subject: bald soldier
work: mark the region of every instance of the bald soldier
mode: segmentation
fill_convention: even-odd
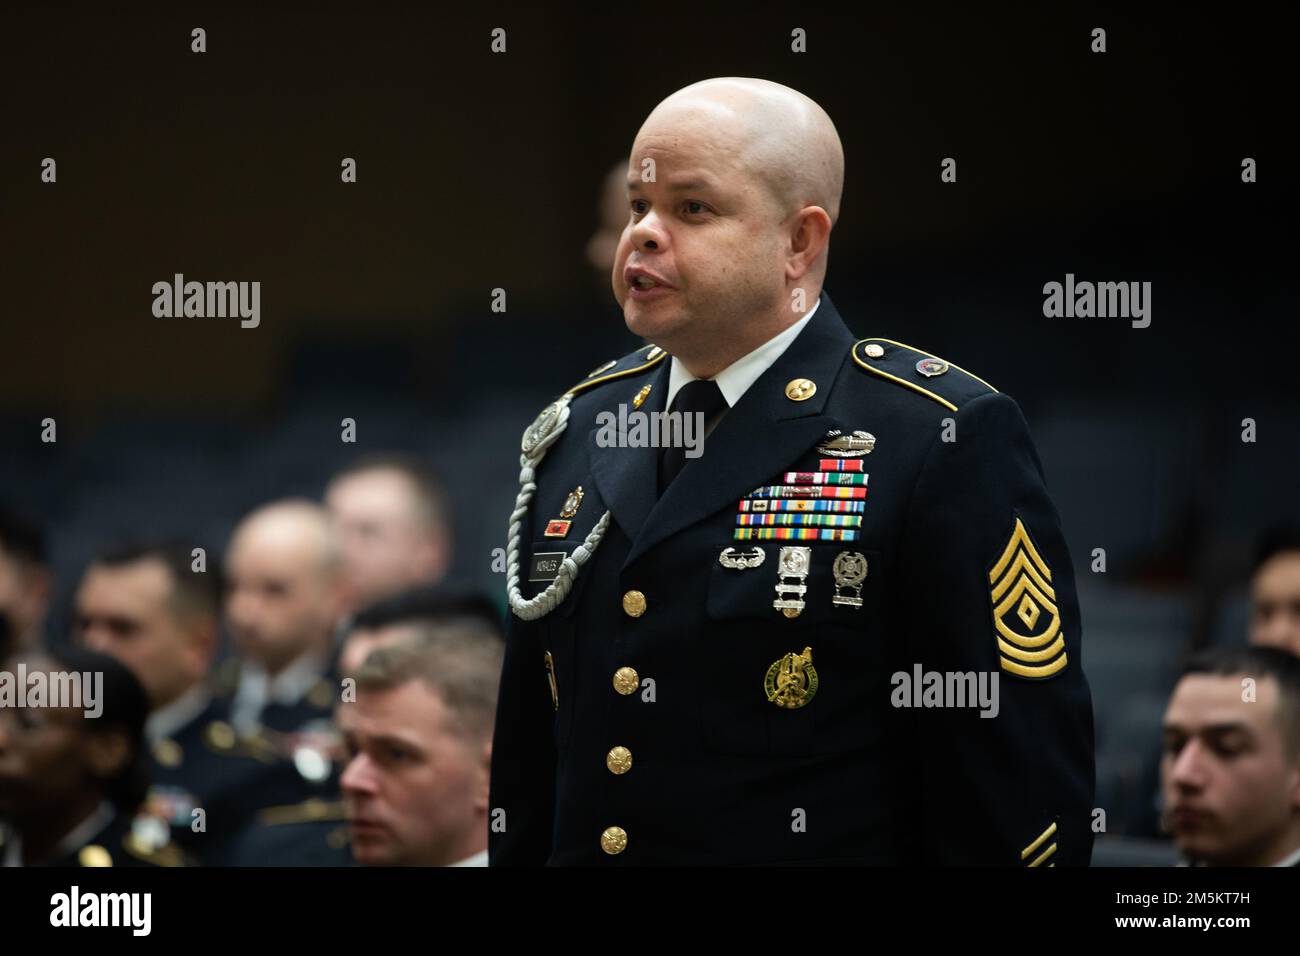
[[[519,497],[509,523],[507,572],[511,619],[492,753],[490,848],[492,864],[743,864],[788,863],[1080,865],[1090,860],[1093,777],[1091,699],[1081,666],[1080,621],[1070,559],[1027,427],[1016,403],[981,379],[938,357],[887,338],[854,339],[823,289],[831,232],[839,214],[844,158],[831,118],[807,96],[765,80],[725,78],[690,85],[657,105],[634,138],[627,174],[628,213],[611,278],[628,327],[649,344],[595,369],[544,410],[523,435]]]
[[[248,515],[235,529],[226,557],[227,594],[226,617],[240,660],[231,703],[231,722],[242,735],[262,726],[286,734],[313,722],[328,723],[338,692],[332,672],[336,655],[335,624],[343,610],[345,592],[340,555],[328,511],[314,501],[293,499],[267,504]]]

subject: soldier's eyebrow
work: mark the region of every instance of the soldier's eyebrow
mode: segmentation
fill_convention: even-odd
[[[1254,733],[1250,725],[1242,722],[1228,721],[1189,728],[1177,723],[1170,722],[1164,724],[1162,730],[1165,735],[1177,734],[1186,736],[1197,735],[1208,735],[1221,736],[1233,733],[1241,733],[1253,739]]]
[[[716,189],[716,183],[710,180],[691,178],[689,179],[669,180],[665,184],[670,191],[679,192]],[[628,180],[627,185],[629,192],[635,192],[640,191],[642,185],[640,179],[636,177]]]
[[[425,748],[417,738],[413,737],[409,738],[393,733],[369,735],[366,742],[370,745],[396,746],[402,749],[411,750],[421,754],[425,753]]]

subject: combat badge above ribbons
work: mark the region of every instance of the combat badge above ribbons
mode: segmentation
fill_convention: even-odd
[[[990,594],[1001,669],[1026,678],[1039,679],[1051,677],[1066,667],[1067,659],[1055,592],[1051,586],[1052,572],[1036,548],[1022,521],[1017,517],[1008,542],[989,573]]]

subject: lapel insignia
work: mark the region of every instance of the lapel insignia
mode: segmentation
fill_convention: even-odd
[[[807,400],[815,394],[817,387],[815,383],[809,379],[803,378],[796,378],[787,383],[785,390],[786,397],[792,401],[798,402]]]
[[[582,486],[578,486],[566,497],[560,513],[560,517],[566,519],[575,517],[585,495]]]
[[[865,556],[858,552],[842,551],[837,556],[833,565],[835,592],[832,603],[836,606],[847,606],[860,609],[862,605],[861,593],[862,585],[868,575],[868,564]],[[850,595],[840,594],[842,588],[852,588],[854,593]]]
[[[801,654],[788,653],[769,667],[765,680],[765,691],[768,701],[779,707],[790,709],[798,709],[810,702],[817,692],[819,681],[816,669],[813,665],[811,648],[806,646]]]
[[[635,396],[632,403],[634,409],[640,409],[651,392],[652,386],[648,383],[640,389]]]
[[[874,436],[865,431],[857,430],[846,436],[838,429],[831,429],[817,448],[818,452],[837,458],[857,457],[871,453],[874,449],[876,440]]]
[[[812,548],[804,546],[782,546],[779,553],[778,572],[778,582],[775,586],[777,597],[773,603],[774,609],[779,610],[788,618],[792,619],[799,616],[806,606],[803,596],[807,593],[807,587],[804,581],[808,575]],[[785,578],[795,578],[795,583],[787,584]],[[791,593],[796,597],[788,597]]]
[[[749,551],[736,552],[733,548],[729,547],[722,550],[719,556],[719,563],[725,568],[742,570],[756,568],[762,565],[765,559],[765,553],[762,548],[754,548]]]
[[[1051,582],[1052,572],[1036,548],[1018,515],[1010,537],[988,576],[1001,670],[1024,677],[1038,679],[1052,677],[1067,665],[1064,640],[1060,630],[1060,616]]]

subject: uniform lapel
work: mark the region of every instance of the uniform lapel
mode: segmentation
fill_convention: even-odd
[[[637,528],[625,567],[670,536],[718,511],[776,477],[836,425],[822,413],[836,378],[854,340],[825,293],[818,311],[778,360],[756,380],[705,441],[701,457],[690,459],[662,497],[655,501],[656,450],[632,466],[645,471],[635,477],[638,505],[642,505],[647,488],[651,505],[641,523],[624,527]],[[818,385],[815,395],[803,401],[793,401],[785,396],[785,385],[794,378],[808,378]]]
[[[643,524],[656,503],[658,449],[653,447],[626,448],[620,447],[600,447],[596,439],[601,430],[598,426],[588,435],[588,451],[589,469],[594,483],[601,497],[628,538],[632,539]],[[663,411],[668,388],[670,361],[664,360],[645,383],[651,385],[650,395],[640,412]],[[618,389],[611,389],[610,406],[606,410],[617,415],[619,403],[626,404],[630,413],[633,394],[622,394]]]

